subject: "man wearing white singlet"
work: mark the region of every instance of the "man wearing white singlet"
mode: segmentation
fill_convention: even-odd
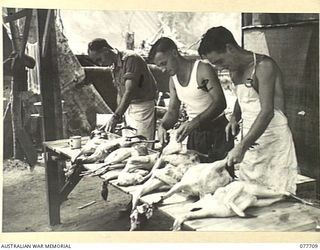
[[[187,113],[189,120],[185,122],[178,128],[176,138],[178,142],[182,142],[188,136],[187,148],[195,150],[201,153],[209,155],[209,160],[201,157],[201,161],[215,161],[224,158],[229,150],[233,147],[233,141],[226,141],[224,134],[225,127],[228,123],[224,113],[226,106],[226,101],[217,75],[214,69],[210,63],[200,60],[189,60],[183,57],[179,52],[176,44],[170,38],[162,37],[155,42],[149,53],[149,61],[152,61],[164,71],[170,75],[169,89],[170,87],[170,101],[168,110],[161,122],[158,130],[159,138],[162,144],[166,144],[166,136],[167,130],[171,129],[178,120],[181,102],[185,104]]]

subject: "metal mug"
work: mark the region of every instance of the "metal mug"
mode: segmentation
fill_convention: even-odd
[[[70,137],[69,141],[69,145],[71,149],[77,149],[81,148],[81,136],[74,136]]]

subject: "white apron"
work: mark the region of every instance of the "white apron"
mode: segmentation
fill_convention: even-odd
[[[260,136],[256,142],[258,144],[246,151],[243,161],[239,165],[239,179],[245,181],[256,184],[264,185],[273,189],[276,191],[287,191],[295,193],[296,189],[296,183],[298,170],[295,149],[291,132],[285,115],[280,110],[274,109],[274,116],[268,126],[264,133]],[[236,85],[236,93],[242,114],[243,126],[243,137],[247,134],[260,111],[261,107],[258,93],[257,93],[253,87],[249,87],[244,84]]]

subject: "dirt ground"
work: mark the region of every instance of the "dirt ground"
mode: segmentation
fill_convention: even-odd
[[[37,232],[60,231],[128,231],[130,226],[129,216],[120,216],[119,210],[124,209],[130,200],[130,196],[125,194],[111,186],[109,188],[109,194],[107,202],[102,199],[100,192],[102,183],[101,179],[92,177],[83,178],[80,182],[70,194],[67,201],[63,202],[61,209],[61,224],[50,228],[48,221],[48,214],[45,183],[45,171],[43,163],[37,165],[32,172],[27,167],[27,165],[19,162],[14,163],[5,161],[3,173],[3,207],[2,232]],[[154,215],[144,228],[145,231],[165,231],[170,229],[173,221],[165,215],[160,214],[155,211]],[[92,201],[96,201],[96,203],[84,209],[77,208]]]

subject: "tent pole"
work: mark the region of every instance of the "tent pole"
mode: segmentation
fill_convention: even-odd
[[[57,49],[57,44],[55,30],[55,18],[50,18],[50,22],[48,24],[47,18],[49,13],[54,12],[53,10],[37,9],[38,20],[38,24],[40,51],[46,48],[46,53],[40,56],[40,89],[42,102],[43,114],[42,122],[43,138],[44,141],[61,139],[63,134],[62,131],[62,118],[61,95],[58,72]]]

